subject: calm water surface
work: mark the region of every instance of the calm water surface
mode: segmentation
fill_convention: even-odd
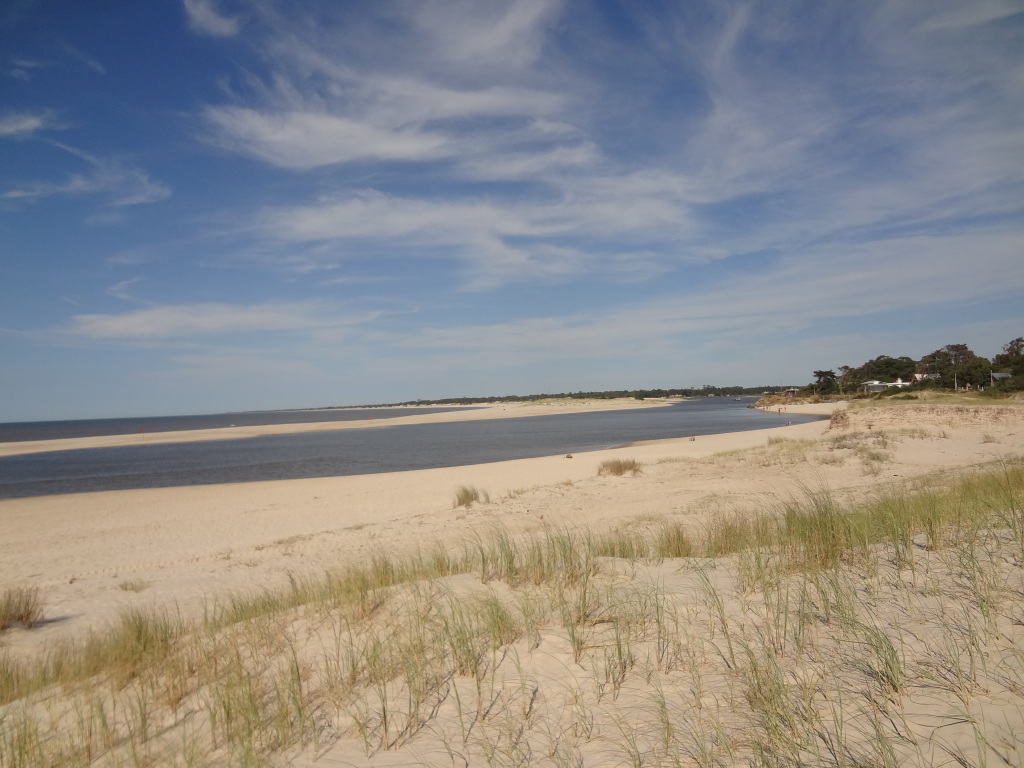
[[[33,422],[0,423],[0,442],[7,442],[130,434],[143,432],[148,433],[249,426],[254,426],[393,418],[410,415],[465,410],[457,407],[396,408],[383,409],[342,409],[275,411],[258,411],[200,415]]]
[[[745,407],[754,399],[705,398],[657,408],[448,423],[398,426],[368,430],[345,430],[266,436],[241,440],[102,448],[0,458],[0,498],[7,498],[93,491],[367,474],[462,465],[599,450],[639,441],[761,429],[816,420],[812,417],[766,413]]]

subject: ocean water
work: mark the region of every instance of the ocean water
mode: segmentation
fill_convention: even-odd
[[[250,426],[394,418],[407,415],[464,410],[458,407],[426,407],[420,408],[295,410],[291,411],[259,411],[182,416],[142,417],[83,420],[0,423],[0,442],[16,442],[20,441],[163,432]]]
[[[241,440],[148,445],[141,441],[137,446],[35,454],[0,458],[0,499],[81,492],[365,474],[462,465],[599,450],[640,441],[761,429],[816,420],[812,417],[767,413],[746,407],[754,399],[707,398],[657,408],[390,427],[367,430],[345,430],[266,436]]]

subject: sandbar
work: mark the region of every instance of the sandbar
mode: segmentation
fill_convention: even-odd
[[[525,417],[601,411],[659,407],[682,401],[678,399],[656,399],[640,401],[632,398],[561,400],[533,402],[507,402],[458,406],[463,409],[437,413],[419,413],[415,411],[434,406],[401,406],[368,410],[386,410],[390,412],[387,419],[373,419],[261,425],[209,429],[154,432],[30,441],[0,442],[0,457],[46,452],[156,444],[234,440],[277,434],[289,434],[352,429],[375,429],[408,425]],[[391,416],[396,411],[408,411],[409,415]]]

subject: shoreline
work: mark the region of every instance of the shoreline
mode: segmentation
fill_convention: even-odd
[[[306,422],[190,430],[8,442],[0,443],[0,458],[38,453],[128,446],[249,439],[267,435],[292,434],[351,429],[373,429],[385,427],[564,414],[663,407],[683,400],[638,401],[630,397],[611,400],[590,400],[529,403],[501,403],[458,406],[464,410],[393,417],[379,421],[375,420]],[[410,410],[437,406],[395,406],[370,410]]]

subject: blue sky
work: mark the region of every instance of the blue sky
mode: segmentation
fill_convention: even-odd
[[[920,356],[949,343],[965,343],[987,357],[1024,332],[1024,6],[1020,0],[881,0],[863,3],[531,0],[163,1],[8,0],[0,15],[0,421],[187,413],[370,403],[451,396],[809,381],[813,369],[859,364],[880,354]]]

